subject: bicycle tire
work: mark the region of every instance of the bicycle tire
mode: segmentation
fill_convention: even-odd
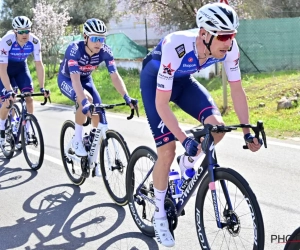
[[[255,195],[247,182],[240,174],[233,170],[228,168],[218,168],[214,170],[215,183],[219,180],[225,180],[229,181],[235,185],[242,193],[243,197],[241,198],[246,199],[249,210],[248,211],[252,218],[251,223],[256,225],[253,234],[255,239],[248,239],[249,242],[253,242],[253,247],[251,243],[250,249],[257,250],[263,250],[264,248],[265,240],[264,225],[262,216],[260,208]],[[195,214],[196,229],[199,242],[202,249],[211,249],[209,243],[207,239],[207,235],[206,230],[209,230],[207,226],[204,221],[204,215],[203,215],[205,198],[208,192],[209,188],[209,183],[210,179],[208,175],[206,175],[201,183],[200,187],[199,187],[196,199]],[[211,212],[212,215],[215,227],[217,227],[214,212]],[[225,218],[225,206],[222,212],[219,205],[220,215],[223,211],[223,215]],[[218,202],[220,206],[220,193],[217,197]],[[225,230],[229,231],[227,226],[223,228]],[[238,222],[239,220],[238,215],[233,218],[238,218]],[[240,230],[243,230],[243,226],[242,226]],[[230,240],[234,240],[232,236]],[[238,206],[233,208],[238,209]],[[214,237],[214,243],[216,242]],[[244,212],[242,215],[246,214]],[[224,231],[223,235],[225,235]]]
[[[19,121],[20,123],[21,117],[21,112],[19,106],[18,107],[17,103],[14,103],[12,107],[12,108],[15,112],[17,116],[18,118],[19,116]],[[15,141],[15,142],[18,141],[18,144],[15,145],[15,150],[21,151],[22,149],[22,145],[20,140],[19,142],[19,138],[18,140],[17,135],[14,135]],[[20,124],[19,123],[18,130],[19,129],[21,128]]]
[[[25,118],[25,124],[22,124],[21,129],[21,134],[22,148],[25,159],[31,169],[36,170],[40,169],[43,163],[44,157],[44,144],[43,135],[40,126],[36,117],[32,114],[27,114]],[[36,131],[38,136],[39,141],[38,141],[40,146],[40,150],[37,163],[32,163],[29,157],[29,153],[26,146],[27,144],[25,136],[26,126],[27,122],[29,122],[30,121],[36,127]],[[34,154],[37,154],[35,153],[31,152]]]
[[[136,192],[135,181],[135,169],[137,161],[142,158],[145,157],[147,158],[154,164],[157,159],[157,154],[150,148],[145,146],[141,146],[135,149],[130,157],[127,170],[126,181],[126,187],[127,191],[128,199],[129,210],[135,223],[142,233],[150,237],[155,237],[154,228],[151,222],[151,226],[150,226],[145,223],[143,218],[138,214],[137,203],[134,198],[135,190]],[[146,175],[149,171],[150,170],[144,172],[146,172]]]
[[[7,159],[11,159],[13,157],[15,150],[15,140],[12,131],[12,129],[10,117],[9,116],[7,120],[6,118],[5,127],[5,141],[4,145],[1,145],[1,147],[3,154]],[[7,144],[8,142],[10,149],[11,150],[6,150],[7,146],[6,142]]]
[[[300,227],[298,228],[290,235],[286,244],[284,250],[299,250],[300,248]]]
[[[68,120],[66,121],[65,121],[62,127],[60,137],[60,148],[61,156],[64,168],[67,174],[67,175],[72,182],[74,184],[78,186],[82,185],[85,182],[86,178],[81,175],[80,174],[79,178],[75,178],[73,174],[71,173],[70,173],[66,156],[65,155],[65,147],[64,142],[66,130],[69,128],[73,129],[75,133],[75,124],[73,121],[69,120]]]
[[[128,202],[126,188],[126,172],[123,171],[127,169],[127,167],[130,155],[130,151],[129,150],[126,142],[120,133],[116,131],[112,130],[108,130],[106,133],[106,141],[104,140],[102,141],[100,149],[100,163],[102,176],[103,178],[104,184],[110,196],[114,201],[117,205],[123,206],[127,205]],[[124,152],[125,158],[119,159],[114,158],[114,164],[116,164],[116,168],[120,169],[110,170],[105,164],[105,148],[111,143],[109,139],[114,139],[120,145],[123,152]],[[120,194],[116,192],[118,190],[113,190],[115,186],[120,184],[120,182],[122,186],[120,190]],[[111,172],[113,177],[114,176],[119,179],[110,181],[111,179],[108,173]],[[120,178],[118,178],[119,176],[120,174]],[[125,192],[125,194],[122,193]]]

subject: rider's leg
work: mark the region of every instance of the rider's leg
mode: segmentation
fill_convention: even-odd
[[[144,105],[149,124],[156,143],[157,148],[158,160],[156,161],[153,173],[153,181],[156,209],[154,213],[153,224],[157,241],[163,245],[169,247],[174,246],[175,242],[173,237],[170,232],[164,207],[164,203],[168,182],[168,178],[171,165],[175,155],[175,144],[174,137],[162,121],[156,110],[155,104],[156,86],[156,77],[151,78],[145,75],[141,74],[141,92]]]

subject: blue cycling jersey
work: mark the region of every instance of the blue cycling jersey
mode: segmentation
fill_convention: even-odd
[[[69,45],[65,53],[65,55],[60,67],[60,73],[65,76],[70,78],[70,74],[80,74],[81,77],[85,77],[89,76],[92,72],[94,70],[98,67],[100,63],[104,61],[109,72],[111,74],[117,71],[113,56],[111,49],[108,45],[104,44],[98,53],[91,56],[86,53],[85,48],[85,41],[77,41],[79,42],[74,42]]]
[[[9,32],[1,39],[0,44],[0,63],[8,63],[8,70],[10,67],[10,63],[7,62],[22,62],[26,61],[27,57],[31,54],[33,53],[34,59],[36,61],[41,61],[41,45],[39,40],[34,34],[30,33],[28,42],[23,45],[25,46],[20,46],[16,39],[16,35],[12,32]],[[14,64],[11,64],[11,67],[14,67]]]
[[[163,38],[156,47],[145,57],[143,64],[143,74],[157,76],[157,88],[163,91],[168,91],[172,90],[173,80],[179,78],[190,75],[200,70],[218,62],[224,61],[224,65],[229,82],[239,81],[241,78],[239,66],[239,52],[237,44],[233,39],[232,48],[223,58],[219,59],[210,56],[202,65],[199,64],[198,53],[196,47],[196,38],[198,34],[187,30],[185,31],[180,31],[172,33]]]

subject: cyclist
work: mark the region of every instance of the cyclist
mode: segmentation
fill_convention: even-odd
[[[0,41],[0,87],[2,100],[13,100],[13,89],[18,88],[22,93],[33,92],[33,87],[32,80],[27,62],[27,57],[33,53],[37,74],[41,93],[42,91],[47,98],[46,90],[44,88],[45,78],[44,67],[41,55],[41,45],[40,41],[31,31],[32,22],[25,16],[18,16],[13,19],[12,23],[13,31],[9,31]],[[2,105],[0,111],[0,132],[1,130],[0,145],[2,146],[5,139],[5,122],[7,118],[9,110],[7,109],[7,105]],[[26,97],[26,105],[28,113],[33,113],[33,101],[32,97]]]
[[[89,108],[92,102],[96,106],[101,104],[101,98],[94,84],[91,74],[93,70],[97,68],[100,63],[104,61],[108,70],[113,84],[116,89],[122,96],[125,100],[127,104],[134,108],[133,105],[137,105],[137,100],[130,97],[127,92],[126,87],[122,79],[117,70],[111,49],[105,42],[107,31],[106,25],[101,20],[94,18],[87,20],[83,26],[83,31],[84,41],[72,42],[68,47],[60,67],[58,78],[58,86],[63,94],[76,103],[75,126],[75,135],[73,139],[72,145],[76,155],[82,157],[87,155],[87,153],[82,142],[83,130],[82,124],[86,121],[86,115],[90,116]],[[107,124],[104,111],[101,111],[101,114],[92,116],[92,125],[95,127],[108,125]]]
[[[194,140],[188,137],[180,127],[176,118],[172,112],[168,102],[171,101],[178,105],[181,109],[203,124],[224,125],[221,114],[209,93],[191,74],[215,63],[223,61],[230,86],[235,111],[241,123],[249,123],[249,115],[246,95],[241,84],[241,76],[239,66],[239,51],[235,37],[239,23],[237,14],[230,6],[220,3],[205,4],[197,11],[196,22],[199,30],[196,34],[190,31],[180,31],[169,34],[163,38],[155,48],[144,59],[140,79],[141,92],[147,118],[156,144],[158,157],[153,173],[154,189],[156,206],[153,222],[156,237],[159,243],[168,247],[174,246],[175,242],[169,230],[164,205],[164,200],[167,188],[169,170],[175,156],[175,137],[181,142],[188,156],[183,155],[180,159],[180,169],[182,173],[188,166],[189,161],[195,161],[201,154],[200,145]],[[250,134],[250,130],[245,128],[243,131],[245,140],[253,139],[253,143],[248,143],[249,149],[254,152],[260,148],[260,143]],[[223,138],[224,134],[214,134],[214,140],[216,144]]]

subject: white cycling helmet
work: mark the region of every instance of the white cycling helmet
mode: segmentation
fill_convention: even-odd
[[[224,3],[211,3],[205,5],[198,10],[196,17],[196,21],[197,25],[199,28],[203,28],[209,32],[224,31],[234,31],[236,34],[239,23],[239,22],[237,14],[233,8],[228,5]]]
[[[14,18],[12,22],[12,26],[14,30],[19,29],[30,29],[32,25],[32,23],[28,17],[24,16],[18,16]]]
[[[92,34],[102,35],[106,35],[107,31],[106,26],[103,21],[100,20],[95,18],[91,18],[93,19],[89,19],[84,23],[83,28],[83,33],[89,36]]]

